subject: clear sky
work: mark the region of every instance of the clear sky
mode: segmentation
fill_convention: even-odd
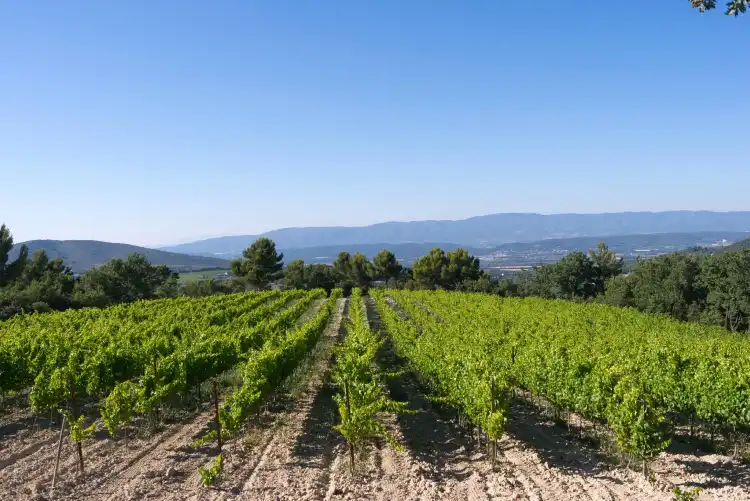
[[[9,224],[17,241],[40,238],[106,240],[150,245],[175,243],[208,236],[251,234],[285,226],[356,225],[392,220],[453,219],[498,212],[598,212],[681,209],[750,210],[750,16],[729,19],[718,10],[701,16],[686,0],[541,2],[400,0],[336,1],[98,1],[0,2],[0,220]]]

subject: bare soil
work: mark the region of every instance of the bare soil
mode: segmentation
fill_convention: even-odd
[[[354,472],[350,471],[347,447],[332,427],[337,423],[337,411],[333,397],[335,391],[328,379],[332,347],[340,336],[342,318],[346,315],[347,302],[343,299],[321,342],[297,377],[298,390],[291,388],[276,398],[250,429],[224,446],[225,467],[218,484],[209,489],[201,485],[197,467],[211,461],[217,450],[211,445],[195,449],[190,445],[210,427],[213,415],[207,408],[151,437],[132,439],[126,448],[123,441],[108,439],[104,430],[99,430],[95,439],[85,442],[86,476],[77,475],[75,448],[65,436],[59,480],[53,499],[130,500],[142,499],[173,500],[473,500],[672,500],[672,487],[703,487],[699,500],[750,500],[750,467],[725,456],[675,450],[662,454],[652,466],[657,480],[652,484],[638,472],[614,464],[562,427],[545,418],[533,406],[514,404],[506,435],[500,442],[496,468],[489,464],[484,445],[455,425],[452,415],[429,401],[409,373],[388,382],[393,399],[405,401],[415,413],[385,417],[388,426],[404,447],[400,453],[383,443],[374,444],[366,457],[360,459]],[[59,424],[40,417],[32,428],[33,416],[21,411],[0,417],[0,500],[49,500]],[[382,358],[385,363],[400,363],[386,346]]]

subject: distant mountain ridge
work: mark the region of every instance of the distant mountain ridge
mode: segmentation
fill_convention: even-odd
[[[93,267],[104,264],[114,258],[126,259],[129,254],[138,253],[145,255],[151,264],[158,265],[166,265],[176,271],[196,270],[211,268],[229,268],[229,261],[214,257],[208,257],[183,254],[151,249],[127,244],[87,240],[34,240],[16,244],[10,254],[10,260],[15,259],[24,243],[32,254],[39,249],[44,249],[50,258],[60,257],[76,273],[81,273]]]
[[[559,214],[547,215],[528,213],[507,213],[473,217],[461,220],[389,222],[360,227],[331,227],[287,228],[270,231],[259,235],[227,236],[159,248],[161,250],[201,255],[234,256],[239,254],[259,236],[265,236],[274,240],[278,248],[287,249],[357,244],[395,244],[441,242],[452,242],[458,245],[488,248],[511,242],[531,242],[554,238],[591,237],[605,237],[610,235],[655,234],[719,231],[739,232],[750,231],[750,211],[726,212],[698,211],[667,211],[663,212],[632,212],[589,214]]]

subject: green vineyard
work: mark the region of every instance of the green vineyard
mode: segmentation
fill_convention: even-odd
[[[484,430],[493,441],[500,437],[507,414],[507,397],[514,391],[524,391],[547,400],[557,408],[609,426],[622,453],[646,462],[668,446],[670,433],[680,424],[699,425],[731,436],[750,426],[750,340],[723,330],[605,306],[536,299],[502,299],[488,295],[441,292],[408,292],[392,290],[371,292],[398,352],[407,359],[426,384],[438,395],[464,412],[469,421]]]
[[[105,308],[17,316],[0,324],[0,383],[4,416],[27,412],[39,421],[58,412],[64,419],[46,433],[42,446],[23,449],[0,461],[0,479],[11,487],[19,482],[4,467],[46,450],[43,445],[57,441],[56,453],[47,450],[42,468],[55,472],[40,475],[55,488],[66,425],[73,447],[62,461],[68,490],[76,476],[84,487],[87,473],[106,477],[116,484],[123,474],[134,489],[159,464],[180,465],[168,457],[190,458],[182,474],[201,489],[234,489],[242,499],[257,499],[283,477],[284,489],[292,489],[312,464],[327,469],[324,478],[355,479],[382,464],[394,465],[396,475],[422,472],[464,456],[459,471],[471,468],[479,475],[504,475],[520,464],[521,480],[507,484],[518,488],[528,470],[519,457],[519,425],[532,414],[553,416],[570,437],[564,448],[580,442],[585,427],[596,429],[628,464],[635,461],[655,486],[657,462],[675,439],[687,436],[720,437],[741,458],[750,428],[750,340],[717,328],[600,305],[537,299],[511,299],[472,293],[355,288],[346,300],[341,290],[273,291],[137,302]],[[633,498],[599,480],[596,489],[613,492],[612,499]],[[733,481],[742,493],[748,477],[742,468]],[[145,455],[144,473],[127,477]],[[108,468],[126,473],[106,473],[101,457],[113,456]],[[164,418],[169,412],[182,415],[188,425]],[[662,484],[683,494],[687,492],[665,478]],[[291,498],[303,497],[317,488],[306,486]],[[284,389],[293,380],[305,388],[292,392]],[[635,497],[658,491],[640,486]],[[551,487],[537,498],[555,498]],[[362,499],[378,496],[362,490]],[[128,431],[135,448],[128,447]],[[84,442],[88,464],[84,469]]]
[[[72,310],[62,313],[21,316],[0,324],[0,392],[5,395],[29,389],[29,403],[36,412],[61,409],[70,424],[71,439],[78,444],[81,471],[84,465],[79,443],[95,428],[84,428],[83,404],[100,401],[101,417],[109,432],[113,436],[136,415],[153,415],[172,401],[198,389],[201,384],[232,369],[237,369],[244,382],[227,400],[221,411],[222,424],[227,433],[232,433],[296,365],[316,341],[326,324],[340,291],[336,291],[324,302],[325,294],[322,290],[250,293],[197,299],[173,299],[141,302],[100,310]],[[317,301],[318,309],[310,319],[302,317]]]

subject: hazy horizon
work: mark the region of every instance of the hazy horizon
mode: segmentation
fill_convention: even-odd
[[[511,212],[484,214],[471,216],[465,218],[453,219],[398,220],[382,221],[357,225],[302,226],[291,226],[279,228],[274,228],[261,232],[253,233],[249,232],[233,234],[223,234],[189,237],[177,241],[162,243],[149,243],[141,244],[124,241],[106,241],[104,242],[137,245],[148,248],[156,249],[200,241],[228,237],[253,236],[279,230],[321,228],[361,228],[385,224],[396,223],[460,221],[489,216],[508,214],[516,214],[550,216],[565,215],[589,215],[646,213],[695,212],[729,213],[744,212],[750,212],[742,210],[718,211],[707,209],[671,209],[662,211],[640,210],[629,210],[614,212],[571,212],[549,213],[527,212]],[[27,238],[22,240],[16,237],[17,233],[11,228],[16,244],[26,241],[41,240],[66,241],[104,241],[96,238]],[[689,234],[695,231],[687,230]],[[0,224],[5,223],[0,220]]]

